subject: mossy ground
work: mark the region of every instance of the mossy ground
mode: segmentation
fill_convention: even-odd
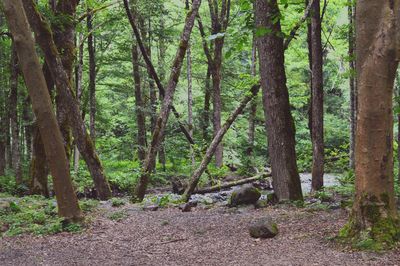
[[[0,237],[5,236],[13,236],[23,234],[45,235],[54,234],[65,231],[70,232],[77,232],[82,230],[82,224],[66,223],[57,215],[57,205],[55,199],[50,199],[40,196],[26,196],[22,198],[16,198],[6,194],[0,194],[0,201],[7,202],[8,207],[0,209]],[[80,203],[81,209],[86,213],[90,212],[98,205],[98,201],[92,200],[81,200]]]

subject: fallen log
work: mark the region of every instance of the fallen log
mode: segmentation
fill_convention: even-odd
[[[195,190],[192,194],[202,194],[214,192],[223,190],[231,187],[245,184],[254,182],[264,178],[271,177],[271,173],[261,173],[263,174],[256,175],[256,176],[238,180],[233,181],[222,184],[204,188]]]

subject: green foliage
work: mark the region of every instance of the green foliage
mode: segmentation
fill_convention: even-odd
[[[119,207],[125,205],[126,202],[122,199],[118,198],[112,198],[111,201],[112,206],[115,207]]]
[[[111,220],[116,221],[120,221],[127,217],[128,215],[123,211],[118,211],[110,213],[107,217]]]

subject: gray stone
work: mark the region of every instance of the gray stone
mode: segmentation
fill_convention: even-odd
[[[273,220],[269,217],[262,217],[264,218],[260,218],[253,221],[249,228],[249,232],[251,237],[256,238],[271,238],[275,237],[278,233],[278,228],[276,223],[272,221]]]
[[[250,184],[248,184],[234,190],[231,195],[229,205],[233,207],[240,205],[247,204],[255,204],[261,196],[261,194],[257,188]]]
[[[147,205],[149,206],[144,206],[143,209],[145,211],[157,211],[159,207],[158,205]]]

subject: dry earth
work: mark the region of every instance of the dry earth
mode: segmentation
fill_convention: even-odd
[[[104,208],[97,213],[88,229],[78,234],[64,233],[52,236],[40,237],[26,236],[0,239],[0,265],[166,265],[400,265],[400,249],[381,254],[362,252],[353,252],[335,244],[330,238],[335,235],[341,226],[345,223],[347,215],[344,210],[338,210],[311,212],[291,207],[269,207],[265,209],[244,208],[240,209],[229,209],[225,207],[215,207],[207,210],[199,207],[188,213],[183,213],[175,207],[156,211],[143,211],[131,204],[117,209]],[[276,238],[264,240],[253,239],[249,236],[247,228],[252,219],[266,215],[273,217],[278,224],[280,232]],[[127,217],[117,222],[109,219],[110,212],[124,212]]]

